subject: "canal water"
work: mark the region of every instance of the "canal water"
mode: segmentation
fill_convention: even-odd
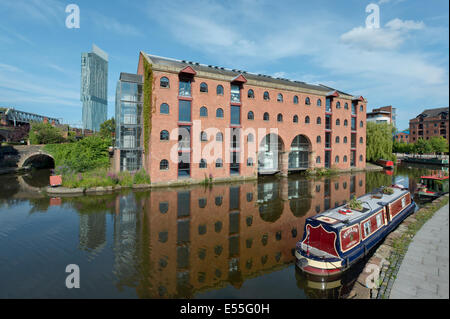
[[[353,195],[360,196],[376,187],[398,183],[408,187],[413,191],[421,175],[431,173],[427,168],[399,166],[394,172],[364,172],[316,178],[293,175],[288,178],[266,177],[253,182],[138,191],[126,191],[112,194],[69,197],[45,197],[35,191],[48,184],[49,170],[40,170],[24,175],[0,175],[0,298],[342,298],[350,291],[358,272],[364,264],[358,265],[344,277],[332,282],[323,283],[312,280],[295,268],[294,246],[302,238],[305,219],[334,206],[341,205]],[[65,283],[67,275],[66,266],[70,264],[77,264],[80,270],[80,289],[67,289]]]

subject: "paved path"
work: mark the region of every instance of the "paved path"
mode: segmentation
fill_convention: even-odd
[[[426,222],[414,237],[403,260],[392,288],[390,295],[391,299],[449,299],[449,204],[438,210],[430,220]]]

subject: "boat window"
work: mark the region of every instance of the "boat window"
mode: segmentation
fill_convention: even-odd
[[[370,233],[370,220],[366,222],[365,222],[363,226],[364,226],[364,234],[366,238]]]
[[[406,206],[406,197],[403,197],[401,201],[402,205],[402,208]]]
[[[379,213],[376,217],[377,224],[377,228],[379,228],[382,224],[382,215],[380,214]]]

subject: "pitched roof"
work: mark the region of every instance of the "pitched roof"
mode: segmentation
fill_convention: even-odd
[[[445,113],[449,114],[449,108],[447,107],[442,107],[444,108],[427,109],[425,110],[420,114],[417,117],[423,116],[428,117],[426,116],[433,117],[440,115],[438,114]]]

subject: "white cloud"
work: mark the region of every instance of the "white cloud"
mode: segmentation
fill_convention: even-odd
[[[425,28],[425,24],[421,21],[420,22],[416,22],[411,20],[408,20],[404,21],[398,18],[396,18],[386,23],[386,27],[390,28],[392,30],[420,30]]]

